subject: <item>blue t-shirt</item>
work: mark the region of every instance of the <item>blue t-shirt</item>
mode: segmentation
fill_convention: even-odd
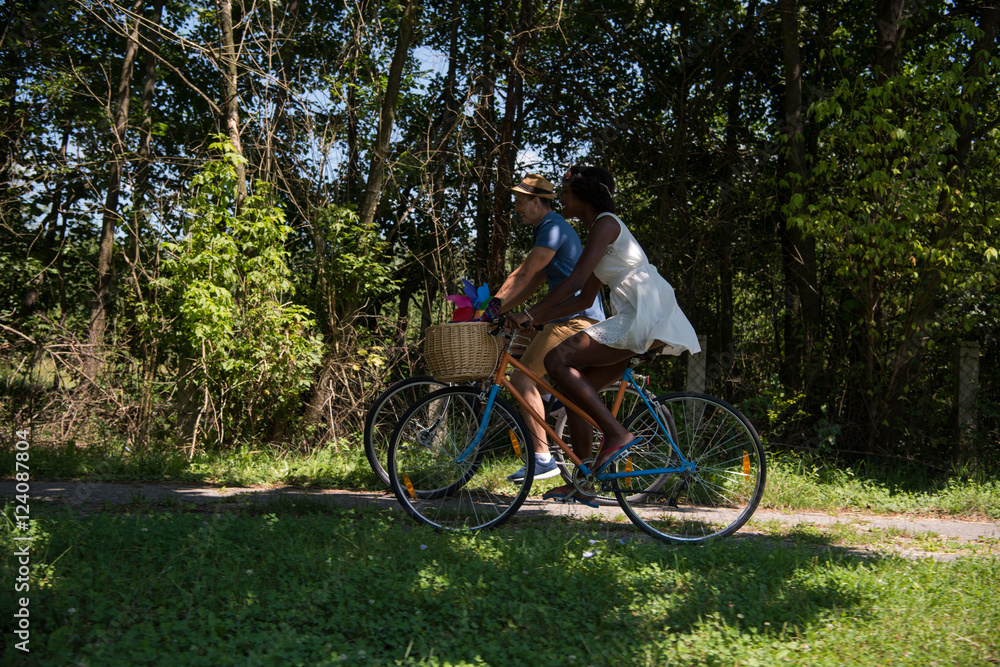
[[[548,285],[550,290],[568,277],[574,268],[582,252],[582,244],[576,231],[562,216],[553,211],[548,213],[533,229],[533,246],[549,248],[555,251],[555,255],[544,269]],[[556,320],[563,321],[576,317],[587,317],[601,322],[605,317],[599,293],[590,307],[578,314]]]

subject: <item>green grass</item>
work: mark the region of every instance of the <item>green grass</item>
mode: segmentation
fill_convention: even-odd
[[[248,503],[224,514],[118,510],[87,515],[32,507],[34,539],[31,555],[31,654],[22,654],[7,640],[3,664],[20,665],[562,665],[981,665],[1000,658],[1000,597],[1000,562],[994,557],[967,557],[948,563],[875,555],[857,547],[863,539],[850,533],[778,527],[697,547],[665,545],[634,534],[607,533],[601,521],[515,522],[499,531],[469,536],[438,533],[418,527],[395,511],[341,509],[301,499],[259,507]],[[9,522],[0,533],[3,580],[13,582],[17,568]],[[13,619],[15,595],[0,595],[0,618]]]
[[[767,486],[762,507],[789,509],[834,511],[843,509],[882,514],[893,513],[941,514],[956,516],[1000,518],[1000,479],[982,481],[955,479],[943,480],[926,477],[926,471],[912,469],[873,471],[846,469],[820,464],[805,465],[800,461],[792,458],[772,457],[768,462]]]
[[[332,445],[306,453],[290,452],[268,447],[246,447],[224,452],[203,453],[190,460],[179,453],[167,451],[149,451],[133,455],[121,447],[107,446],[87,449],[35,447],[30,449],[32,478],[52,480],[85,479],[92,481],[121,482],[156,482],[167,481],[201,483],[240,487],[280,484],[311,485],[350,489],[379,489],[381,484],[370,468],[362,448],[352,442],[340,446]],[[14,470],[14,451],[8,447],[0,450],[0,471]]]

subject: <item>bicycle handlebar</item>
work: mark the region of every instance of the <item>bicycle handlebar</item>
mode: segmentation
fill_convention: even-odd
[[[513,329],[508,329],[504,326],[505,316],[498,319],[499,320],[487,321],[491,324],[495,324],[496,328],[489,333],[494,336],[504,335],[504,332],[509,332],[513,335],[517,331],[524,331],[525,329],[518,328],[517,330]],[[526,330],[542,331],[545,325],[533,325]]]

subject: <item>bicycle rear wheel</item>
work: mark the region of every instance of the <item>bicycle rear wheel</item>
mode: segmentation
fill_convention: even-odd
[[[386,471],[387,453],[391,436],[400,417],[420,398],[448,384],[437,381],[430,375],[421,375],[407,378],[393,384],[376,398],[366,416],[363,436],[365,453],[372,469],[385,486],[389,486],[389,477]]]
[[[635,475],[609,480],[619,503],[630,520],[653,537],[672,542],[699,542],[732,534],[749,520],[761,500],[766,480],[766,464],[763,446],[754,428],[738,410],[721,399],[702,394],[683,392],[657,397],[653,404],[662,421],[673,424],[671,436],[686,461],[685,465],[648,410],[636,413],[625,425],[632,433],[647,438],[614,464],[615,472]],[[635,494],[636,485],[645,491]]]
[[[490,413],[480,443],[472,447],[483,420],[483,406],[478,389],[469,387],[449,387],[437,391],[417,401],[401,418],[392,436],[388,454],[387,469],[392,490],[406,511],[418,521],[440,529],[459,530],[476,530],[496,527],[508,520],[525,500],[533,481],[535,460],[528,433],[520,414],[501,398],[497,398]],[[506,478],[523,466],[527,469],[523,480],[512,482]]]

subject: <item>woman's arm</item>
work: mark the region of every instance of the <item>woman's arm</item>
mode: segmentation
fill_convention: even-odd
[[[545,298],[529,309],[532,323],[539,324],[582,310],[591,304],[599,291],[602,284],[593,272],[603,257],[608,246],[615,241],[620,233],[620,227],[616,219],[610,216],[604,216],[596,220],[590,231],[587,243],[572,273],[563,281],[554,287]],[[573,297],[576,291],[582,292],[579,296]],[[572,304],[577,310],[569,309]]]
[[[524,318],[527,324],[540,324],[563,317],[576,314],[590,307],[601,288],[602,284],[599,278],[592,273],[586,284],[579,294],[544,311],[540,319],[535,313],[537,306],[531,308],[533,319]]]

